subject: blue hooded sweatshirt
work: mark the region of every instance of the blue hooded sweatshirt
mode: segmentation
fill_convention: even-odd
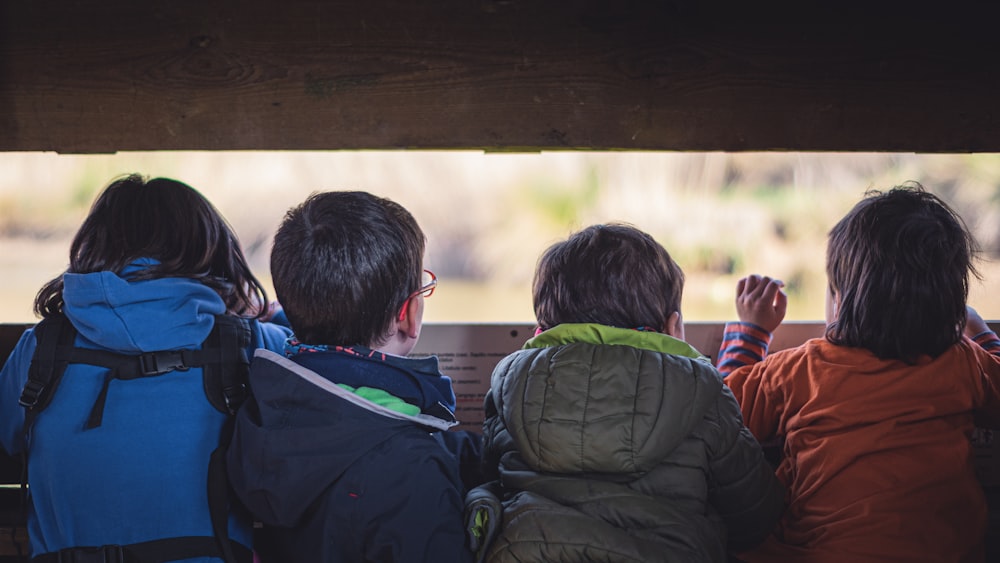
[[[264,563],[446,562],[455,563],[472,562],[472,553],[466,546],[462,512],[465,489],[481,482],[478,470],[481,451],[480,435],[446,430],[454,425],[454,397],[449,380],[438,371],[437,358],[402,358],[356,347],[295,355],[289,358],[259,349],[251,365],[250,379],[253,395],[237,415],[234,436],[228,452],[230,483],[242,502],[264,525],[258,550]],[[365,398],[363,390],[399,399],[411,408],[396,408]]]
[[[207,472],[210,453],[218,446],[225,415],[212,408],[205,394],[200,367],[127,381],[111,380],[101,426],[85,430],[86,421],[102,387],[107,368],[70,363],[48,407],[36,418],[27,443],[30,497],[28,523],[32,556],[78,546],[123,545],[172,537],[213,535],[207,503]],[[170,278],[131,282],[112,272],[64,275],[64,312],[79,333],[75,345],[132,355],[146,352],[199,348],[213,327],[214,316],[225,312],[225,303],[212,289],[192,279]],[[17,455],[25,449],[24,410],[18,403],[36,345],[33,328],[25,332],[0,373],[0,443],[9,454]],[[259,347],[280,350],[291,330],[274,324],[251,321],[252,339],[248,357]],[[249,547],[252,542],[249,519],[230,517],[230,537]],[[213,558],[196,558],[188,561],[219,561]]]

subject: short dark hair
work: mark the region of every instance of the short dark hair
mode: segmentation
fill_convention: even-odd
[[[536,318],[541,328],[547,329],[562,323],[593,323],[622,328],[646,327],[660,332],[672,313],[679,312],[685,276],[667,251],[648,234],[628,224],[612,223],[590,226],[549,247],[540,258],[533,282],[533,299]]]
[[[271,271],[277,296],[298,339],[305,343],[335,345],[368,345],[379,342],[388,336],[401,307],[412,292],[419,289],[422,275],[425,237],[412,215],[404,208],[391,200],[360,191],[338,191],[313,194],[300,205],[288,211],[275,236],[271,256]]]
[[[133,281],[178,277],[195,279],[215,290],[223,299],[229,312],[240,315],[259,316],[266,312],[267,294],[250,270],[235,233],[215,207],[195,189],[179,181],[167,178],[148,179],[138,174],[131,174],[112,181],[97,198],[71,243],[69,268],[64,273],[80,274],[107,271],[118,273],[134,261],[146,257],[159,262],[129,274],[128,278]],[[63,275],[61,274],[41,288],[35,299],[34,309],[37,315],[50,316],[61,312],[63,307]]]
[[[827,255],[827,274],[831,290],[840,295],[836,319],[826,328],[826,339],[835,344],[868,349],[878,357],[913,363],[922,355],[936,357],[961,339],[965,324],[970,274],[980,277],[973,263],[979,250],[960,216],[938,197],[928,192],[917,182],[894,187],[886,192],[872,190],[830,230]]]

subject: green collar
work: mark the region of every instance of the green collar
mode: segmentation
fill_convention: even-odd
[[[542,348],[575,343],[622,345],[674,355],[704,360],[708,359],[685,341],[660,333],[618,328],[598,324],[564,323],[545,331],[530,339],[524,344],[523,349]]]
[[[345,384],[336,384],[340,387],[378,405],[409,416],[416,416],[421,412],[419,407],[406,402],[402,399],[395,396],[384,390],[364,386],[355,388]]]

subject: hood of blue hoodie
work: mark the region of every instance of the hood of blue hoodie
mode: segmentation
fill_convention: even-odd
[[[214,290],[195,280],[184,278],[164,278],[140,281],[128,281],[127,274],[155,262],[151,260],[139,260],[120,273],[102,272],[83,274],[64,273],[64,311],[82,337],[94,345],[121,353],[131,354],[153,351],[199,347],[212,329],[215,315],[225,313],[225,303]]]

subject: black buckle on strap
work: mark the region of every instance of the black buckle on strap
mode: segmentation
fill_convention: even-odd
[[[226,407],[230,414],[234,414],[246,399],[249,395],[247,385],[243,384],[238,384],[232,386],[226,387],[222,389],[223,397]]]
[[[58,552],[58,563],[127,563],[126,554],[121,545],[107,545],[98,547],[80,547],[63,549]]]
[[[24,407],[29,409],[35,407],[38,403],[46,387],[45,384],[29,379],[25,384],[19,399],[19,404]]]
[[[144,376],[149,376],[158,375],[175,370],[183,371],[188,369],[181,351],[163,351],[140,354],[139,359],[140,372]]]

